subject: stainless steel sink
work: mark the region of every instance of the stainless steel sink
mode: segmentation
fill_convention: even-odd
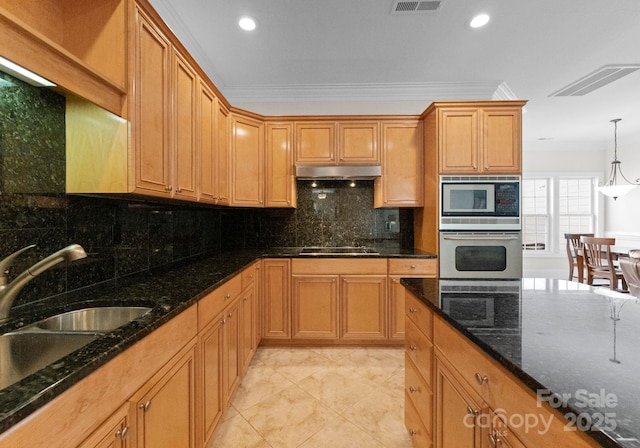
[[[148,312],[152,308],[144,307],[95,307],[81,309],[60,314],[53,316],[22,328],[20,332],[43,330],[71,332],[98,332],[102,333],[112,331],[127,323],[132,321]]]
[[[102,334],[80,333],[46,332],[39,333],[23,332],[17,332],[0,335],[0,390],[32,374],[100,337]]]
[[[152,308],[142,307],[96,307],[76,310],[52,316],[12,332],[0,335],[0,390],[36,372],[88,344],[99,337],[124,325],[149,312]]]

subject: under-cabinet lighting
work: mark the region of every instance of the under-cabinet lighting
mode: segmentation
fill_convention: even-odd
[[[40,76],[0,56],[0,66],[3,71],[29,84],[39,87],[52,87],[57,85]]]

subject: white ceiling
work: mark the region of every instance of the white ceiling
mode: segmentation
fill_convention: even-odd
[[[623,118],[618,127],[618,143],[640,142],[640,70],[581,97],[548,97],[552,93],[607,64],[640,64],[640,0],[445,0],[437,13],[392,16],[392,0],[149,0],[226,97],[235,106],[266,115],[420,113],[434,100],[529,99],[523,119],[525,150],[548,149],[603,150],[612,146],[613,132],[612,118]],[[244,14],[257,18],[259,26],[252,34],[237,28],[237,19]],[[488,12],[492,19],[486,27],[474,30],[465,25],[478,12]]]

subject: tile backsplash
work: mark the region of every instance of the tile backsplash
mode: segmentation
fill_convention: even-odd
[[[384,245],[398,247],[413,247],[413,214],[411,209],[373,209],[373,181],[358,182],[353,188],[344,182],[323,182],[317,187],[311,187],[309,182],[298,181],[298,209],[242,209],[179,203],[172,204],[65,194],[65,98],[51,90],[33,87],[0,72],[0,259],[27,245],[37,244],[36,248],[26,252],[18,258],[9,275],[9,280],[42,258],[72,243],[81,244],[90,256],[66,266],[62,263],[31,281],[18,297],[17,305],[141,272],[175,262],[228,250],[291,246]]]

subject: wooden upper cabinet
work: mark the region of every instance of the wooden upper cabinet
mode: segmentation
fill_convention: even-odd
[[[295,160],[297,164],[340,165],[356,164],[363,165],[380,164],[379,121],[342,121],[329,120],[325,121],[295,122]]]
[[[362,121],[360,122],[338,122],[338,153],[337,164],[380,164],[379,135],[379,123],[376,121]]]
[[[230,124],[229,111],[225,105],[218,99],[216,108],[215,125],[216,141],[215,150],[216,155],[215,159],[216,167],[215,173],[216,177],[214,184],[215,189],[214,198],[217,204],[222,205],[229,205],[230,201],[230,145],[229,130]]]
[[[296,163],[305,164],[336,164],[336,125],[334,121],[328,122],[295,122],[295,157]]]
[[[374,189],[374,207],[419,207],[423,205],[423,179],[424,175],[423,164],[423,138],[422,123],[416,119],[415,121],[390,122],[382,122],[382,176],[375,180]]]
[[[483,160],[482,169],[487,173],[521,173],[522,169],[521,114],[521,107],[498,107],[490,109],[484,109],[483,114]]]
[[[3,43],[2,56],[38,74],[62,87],[66,91],[79,95],[119,116],[126,117],[126,96],[128,88],[128,50],[129,2],[125,0],[102,0],[98,2],[89,2],[82,0],[22,0],[18,1],[3,1],[0,7],[0,39]]]
[[[293,123],[267,123],[265,129],[266,136],[265,179],[266,183],[265,200],[265,207],[296,207],[296,190],[295,167],[293,157]]]
[[[215,152],[216,136],[215,132],[216,102],[216,97],[208,86],[201,80],[199,83],[198,117],[197,136],[197,149],[199,177],[199,186],[198,197],[199,201],[204,202],[214,203],[215,192],[216,188],[215,183],[217,181],[216,170]]]
[[[174,71],[172,92],[173,96],[172,130],[173,138],[173,196],[177,197],[195,199],[197,194],[196,187],[196,137],[197,97],[198,79],[194,70],[177,51],[174,51]]]
[[[480,105],[457,103],[451,106],[445,105],[436,105],[438,122],[437,128],[440,159],[440,174],[520,174],[522,169],[522,146],[521,111],[525,101],[511,101],[492,104],[484,103]]]
[[[231,172],[231,206],[247,206],[260,207],[264,205],[264,122],[234,113],[232,117]]]
[[[170,80],[171,48],[170,43],[161,31],[138,8],[136,16],[136,51],[134,84],[135,98],[133,130],[135,145],[135,192],[167,196],[170,195],[169,147],[170,95]]]

